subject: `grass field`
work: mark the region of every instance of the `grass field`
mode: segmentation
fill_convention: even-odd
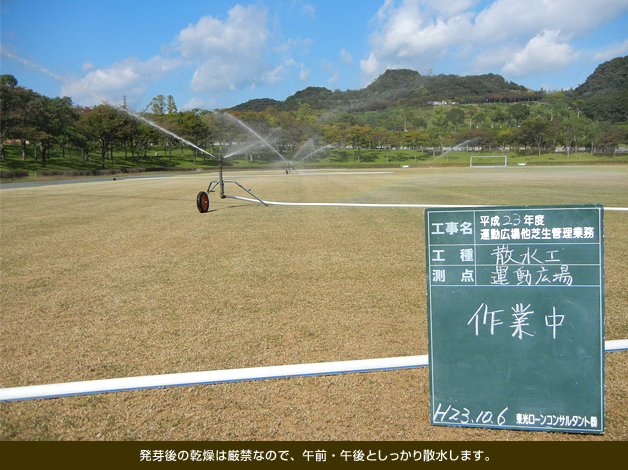
[[[423,210],[415,208],[265,206],[211,195],[210,212],[200,215],[195,204],[196,193],[207,188],[212,172],[155,179],[105,179],[99,182],[0,190],[1,353],[0,378],[3,387],[211,370],[428,354]],[[143,390],[30,401],[0,403],[1,438],[5,440],[628,440],[628,351],[606,354],[607,431],[603,436],[443,427],[429,425],[429,384],[427,368],[405,370]],[[412,168],[354,174],[347,171],[285,173],[281,171],[225,173],[267,201],[492,205],[565,204],[602,204],[609,207],[628,207],[628,167],[575,166],[571,167],[451,168]],[[605,212],[606,340],[628,339],[628,212]],[[233,185],[227,185],[227,194],[249,196]]]

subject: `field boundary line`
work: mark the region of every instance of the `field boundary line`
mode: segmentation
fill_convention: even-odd
[[[425,367],[430,363],[427,355],[415,356],[304,364],[196,372],[109,379],[7,388],[0,389],[0,401],[14,401],[34,399],[52,398],[109,392],[180,386],[200,385],[233,382],[321,375],[333,375],[347,373],[370,372]],[[612,352],[628,350],[628,339],[605,341],[605,352]]]

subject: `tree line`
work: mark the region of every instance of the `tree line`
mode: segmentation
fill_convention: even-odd
[[[113,163],[113,152],[123,152],[129,163],[139,166],[151,160],[151,146],[160,145],[170,155],[174,152],[183,152],[186,144],[176,137],[182,138],[219,157],[244,147],[244,155],[257,153],[259,158],[272,158],[266,151],[266,157],[258,146],[246,147],[256,139],[247,127],[252,129],[287,156],[295,155],[305,144],[314,149],[327,148],[329,152],[349,147],[355,151],[359,162],[361,149],[382,149],[387,151],[403,148],[419,150],[453,147],[467,142],[474,147],[501,149],[535,148],[539,152],[563,146],[568,153],[585,147],[591,152],[604,148],[616,151],[619,146],[628,142],[628,131],[622,123],[596,122],[583,114],[588,102],[583,99],[573,99],[564,92],[546,93],[542,100],[532,103],[504,103],[454,104],[416,107],[408,105],[363,111],[317,109],[305,100],[289,110],[271,106],[259,111],[229,111],[238,120],[226,119],[225,112],[196,109],[179,111],[172,96],[157,95],[141,113],[105,104],[88,108],[74,105],[69,97],[49,98],[19,85],[13,75],[3,75],[0,82],[1,122],[1,140],[17,142],[21,145],[23,160],[34,158],[45,165],[51,148],[61,149],[63,155],[79,152],[85,162],[95,152],[103,168]],[[200,152],[193,148],[192,157],[195,165]],[[4,160],[4,145],[0,150]]]

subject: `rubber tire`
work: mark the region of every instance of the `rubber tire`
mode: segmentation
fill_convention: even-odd
[[[199,212],[204,213],[208,212],[209,208],[209,197],[207,192],[203,191],[202,191],[198,193],[197,198],[197,207],[199,211]]]

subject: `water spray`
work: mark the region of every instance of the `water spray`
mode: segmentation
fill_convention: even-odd
[[[222,157],[213,157],[218,159],[219,165],[219,176],[218,180],[211,181],[207,190],[199,192],[197,196],[197,207],[200,213],[207,213],[209,209],[209,193],[216,192],[217,187],[221,199],[230,198],[250,201],[250,199],[225,194],[225,183],[231,183],[235,184],[252,196],[257,201],[268,207],[268,204],[253,194],[250,189],[247,189],[235,180],[224,180],[223,175],[223,167],[222,163],[224,159],[250,148],[254,143],[241,148]],[[239,119],[227,113],[220,114],[226,117],[241,126],[245,129],[263,144],[270,149],[289,165],[285,173],[289,173],[292,166],[295,166],[282,155],[265,139],[254,130]]]
[[[187,140],[166,129],[163,128],[152,121],[144,117],[125,108],[113,105],[113,107],[165,133],[187,145],[218,160],[219,166],[219,179],[210,182],[208,190],[199,192],[197,196],[197,208],[202,213],[208,212],[209,208],[209,193],[215,192],[218,186],[221,199],[228,198],[247,200],[247,199],[235,196],[226,195],[224,189],[226,183],[233,183],[237,185],[261,203],[267,205],[266,203],[253,194],[250,190],[245,188],[236,181],[232,180],[224,180],[223,175],[223,168],[222,163],[223,159],[231,155],[217,157]]]
[[[167,134],[185,144],[192,147],[197,150],[206,154],[214,158],[216,158],[215,156],[185,139],[162,127],[158,125],[152,121],[136,113],[131,111],[126,108],[114,105],[107,103],[111,106],[151,126],[162,132]]]
[[[257,142],[253,142],[253,143],[246,145],[230,152],[224,156],[225,159],[235,155],[243,153],[250,149],[258,146],[259,145]]]
[[[470,139],[460,143],[456,145],[432,160],[426,164],[429,165],[435,161],[446,155],[454,150],[458,149],[462,147],[480,139],[480,137],[477,137]]]
[[[315,150],[304,157],[297,162],[297,163],[301,163],[306,159],[315,154],[321,151],[326,149],[327,148],[323,146],[318,149]]]
[[[286,174],[289,174],[291,172],[298,173],[296,167],[299,163],[303,163],[306,159],[315,154],[327,148],[323,146],[317,149],[315,147],[311,138],[298,149],[291,160],[287,161],[287,165]],[[309,147],[315,149],[309,153],[305,156],[298,160],[295,160]]]
[[[222,116],[225,116],[238,124],[246,129],[250,133],[256,137],[261,142],[269,148],[283,160],[287,162],[286,158],[280,153],[261,136],[250,127],[243,122],[237,118],[227,113],[223,113]]]

